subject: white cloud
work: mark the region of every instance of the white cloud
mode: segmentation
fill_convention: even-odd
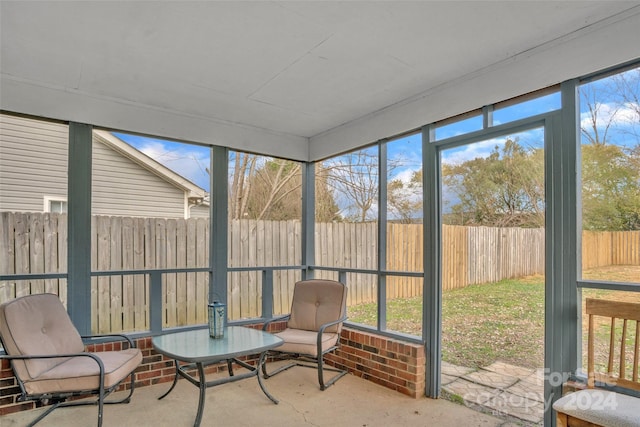
[[[189,145],[168,142],[151,139],[147,139],[138,146],[138,150],[170,169],[187,179],[208,190],[208,175],[205,170],[209,165],[209,158],[205,151],[192,150]]]
[[[452,149],[444,150],[442,156],[442,163],[450,165],[459,165],[467,161],[479,158],[485,158],[489,156],[496,146],[502,147],[507,139],[512,139],[517,138],[521,146],[527,149],[540,148],[544,147],[543,134],[543,128],[537,128],[511,135],[485,140]]]
[[[138,150],[157,161],[163,163],[161,159],[166,156],[166,151],[163,144],[155,141],[149,140],[143,144],[138,147]]]
[[[629,126],[635,123],[637,124],[639,119],[637,112],[640,111],[640,106],[634,103],[615,104],[611,103],[600,103],[596,105],[597,114],[596,119],[596,126],[599,128],[603,128],[608,125],[613,126]],[[592,118],[590,112],[582,112],[580,116],[580,123],[583,128],[591,129],[592,125]]]
[[[420,168],[407,168],[400,171],[393,176],[392,179],[401,181],[404,184],[408,184],[413,176],[415,172],[420,170]]]
[[[479,142],[448,150],[443,151],[442,158],[442,164],[458,165],[470,160],[477,158],[486,158],[496,146],[501,146],[504,142],[505,138],[500,138],[496,139],[492,139]]]

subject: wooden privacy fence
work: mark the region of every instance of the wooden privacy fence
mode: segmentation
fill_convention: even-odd
[[[613,265],[640,265],[640,230],[638,231],[624,231],[602,232],[584,231],[582,237],[582,265],[584,270],[599,267],[603,267]]]
[[[301,265],[301,225],[299,221],[273,221],[233,220],[229,222],[228,243],[228,267],[264,267]],[[228,308],[230,318],[235,319],[255,317],[261,314],[262,290],[262,273],[258,271],[229,272],[228,281]],[[301,270],[282,270],[273,272],[273,309],[275,314],[283,314],[288,312],[294,283],[301,278]]]
[[[345,268],[367,270],[377,270],[377,224],[373,222],[361,223],[331,222],[333,223],[317,223],[315,230],[315,265],[327,267]],[[348,273],[347,280],[349,289],[347,304],[352,305],[367,302],[375,302],[377,293],[377,278],[376,274],[354,273]],[[338,276],[334,272],[322,271],[317,271],[315,277],[337,280]]]
[[[544,229],[540,228],[533,229],[515,228],[469,227],[444,225],[442,230],[443,236],[442,243],[443,251],[442,282],[443,290],[448,290],[460,288],[473,284],[495,282],[503,279],[527,276],[537,274],[544,274]]]
[[[168,219],[95,216],[92,220],[92,271],[142,270],[207,267],[209,255],[209,228],[207,219]],[[442,285],[444,290],[535,274],[544,274],[544,229],[446,226],[442,230]],[[67,220],[65,214],[1,212],[0,217],[0,274],[67,273]],[[234,268],[250,267],[295,266],[301,264],[301,227],[299,221],[268,221],[234,220],[229,223],[229,267]],[[145,330],[149,329],[149,274],[94,276],[91,283],[92,305],[92,332]],[[318,223],[315,230],[315,266],[377,271],[377,223]],[[163,273],[163,326],[176,326],[206,322],[209,276],[207,272]],[[584,232],[582,258],[584,269],[611,265],[640,264],[640,231],[627,232]],[[392,224],[387,226],[386,271],[423,272],[422,224]],[[262,303],[262,272],[236,271],[228,275],[228,307],[230,319],[259,317]],[[31,293],[51,292],[59,294],[66,301],[66,279],[61,279],[0,281],[0,302]],[[376,301],[378,279],[375,273],[358,272],[346,274],[349,287],[349,305]],[[293,285],[301,277],[300,270],[277,270],[273,272],[274,314],[286,313],[289,308]],[[389,299],[419,296],[422,292],[422,278],[391,275],[387,275],[386,292]],[[316,277],[337,278],[337,273],[317,270]]]
[[[178,219],[93,216],[91,227],[91,271],[145,270],[207,267],[209,263],[209,227],[206,219],[196,218],[188,220]],[[121,276],[93,276],[91,285],[92,305],[92,330],[100,332],[115,330],[148,330],[149,275],[125,275]],[[167,273],[163,275],[163,325],[169,326],[206,323],[209,278],[207,273],[192,272],[188,273]]]
[[[22,213],[0,212],[0,274],[66,273],[67,269],[67,215],[51,213]],[[0,282],[0,303],[20,296],[48,292],[59,294],[62,300],[66,302],[66,283],[64,279],[48,279],[11,282]]]

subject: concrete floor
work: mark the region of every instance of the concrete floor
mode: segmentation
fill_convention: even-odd
[[[256,379],[252,378],[208,389],[207,393],[202,426],[269,426],[290,427],[309,426],[354,427],[423,426],[504,427],[514,425],[497,418],[473,410],[465,406],[441,399],[435,400],[426,398],[414,399],[348,374],[324,392],[319,390],[315,370],[298,367],[282,373],[265,381],[267,389],[281,402],[276,406],[261,391]],[[106,405],[104,413],[103,427],[182,426],[192,426],[196,415],[198,396],[198,389],[185,380],[181,380],[171,394],[161,401],[156,399],[167,390],[170,383],[136,389],[131,402],[125,405]],[[65,427],[95,426],[97,421],[97,406],[58,408],[37,425]],[[35,418],[42,408],[0,417],[0,426],[5,427],[24,426]]]

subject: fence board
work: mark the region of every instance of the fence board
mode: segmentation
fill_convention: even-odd
[[[200,218],[196,220],[197,222],[196,229],[197,267],[205,267],[209,265],[209,238],[208,219]],[[201,273],[196,273],[197,282],[196,301],[200,302],[196,308],[196,323],[207,323],[208,315],[207,307],[209,294],[209,274],[205,272]]]
[[[175,275],[176,285],[176,317],[178,326],[182,326],[187,324],[187,290],[186,273],[178,273]],[[188,244],[187,239],[187,235],[186,222],[182,220],[176,220],[176,227],[175,268],[184,268],[188,265],[186,260]]]
[[[29,262],[29,232],[28,219],[26,215],[20,215],[16,214],[14,218],[15,234],[15,274],[22,274],[29,273],[31,270]],[[20,281],[15,284],[16,293],[16,297],[18,297],[30,294],[30,286],[28,281]]]
[[[52,213],[47,213],[43,215],[43,241],[44,245],[43,249],[44,267],[43,272],[58,272],[58,262],[59,256],[58,251],[57,240],[58,214]],[[44,282],[44,292],[51,293],[59,294],[59,279],[46,279]]]
[[[150,220],[145,220],[144,225],[144,237],[143,246],[144,250],[143,259],[144,269],[153,269],[156,265],[156,226],[154,221]],[[149,304],[151,281],[149,276],[145,276],[144,281],[144,291],[145,305],[144,322],[148,325],[150,321],[150,311]],[[142,297],[142,294],[137,296]]]
[[[197,296],[196,273],[184,273],[184,284],[185,290],[184,294],[185,302],[185,324],[196,324],[197,316],[198,305],[202,304],[207,300],[198,300]],[[197,234],[196,236],[197,221],[183,221],[186,227],[186,237],[185,266],[189,268],[195,268],[197,265]]]
[[[176,273],[168,273],[164,275],[166,303],[167,323],[169,325],[178,325],[177,312],[177,286]],[[176,263],[177,259],[177,225],[175,219],[166,219],[166,244],[165,249],[166,259],[165,268],[173,268],[177,267]]]
[[[55,238],[51,239],[51,246],[57,248],[57,268],[56,272],[67,273],[67,230],[68,232],[67,223],[67,214],[56,214],[57,221]],[[66,279],[58,279],[58,294],[60,298],[66,306],[67,298],[67,294]]]
[[[133,306],[132,311],[132,330],[145,330],[149,329],[147,313],[148,313],[148,307],[147,290],[148,286],[146,276],[142,275],[134,275],[132,279],[132,302]],[[145,247],[148,243],[145,237],[149,231],[148,222],[141,218],[135,218],[132,225],[134,228],[132,231],[133,237],[132,260],[130,261],[133,269],[137,270],[141,270],[145,269],[145,264],[148,254]]]
[[[134,325],[134,310],[135,306],[134,291],[134,277],[131,275],[122,275],[122,313],[121,317],[124,331],[131,331],[135,330]],[[134,269],[134,261],[135,257],[134,242],[136,231],[134,225],[134,218],[128,217],[122,217],[122,246],[121,265],[123,270],[130,270]]]
[[[300,248],[301,244],[301,236],[297,232],[297,225],[301,222],[290,220],[286,222],[285,226],[287,230],[287,265],[299,265],[301,262],[301,258],[296,255],[296,247]],[[297,281],[297,273],[293,270],[286,270],[286,283],[293,284]]]
[[[228,305],[230,318],[237,319],[241,317],[240,306],[240,273],[236,272],[233,272],[229,274]],[[229,255],[229,266],[236,267],[240,265],[240,242],[241,238],[240,229],[240,220],[231,220],[229,230],[230,233],[229,240],[231,248]]]
[[[7,212],[0,215],[0,254],[5,254],[0,257],[0,274],[15,274],[15,255],[14,251],[15,243],[15,235],[14,214],[10,212]],[[6,301],[13,298],[15,294],[15,282],[4,281],[0,281],[0,297],[1,301]]]
[[[241,279],[239,300],[241,312],[240,317],[245,318],[249,316],[250,312],[251,298],[256,295],[251,295],[250,287],[251,273],[249,272],[242,272],[240,275]],[[250,266],[249,254],[250,238],[250,225],[248,221],[241,221],[241,251],[240,266]]]
[[[109,243],[110,257],[109,270],[113,271],[122,270],[122,251],[123,247],[122,230],[122,217],[110,217],[110,239]],[[110,311],[110,330],[122,330],[123,327],[122,322],[122,276],[111,276],[110,281],[110,292],[109,297]]]
[[[97,321],[97,333],[105,333],[109,331],[110,325],[110,277],[97,277],[96,301]],[[96,243],[97,241],[96,267],[98,271],[109,270],[110,264],[110,244],[109,217],[96,217]]]
[[[245,317],[252,317],[256,315],[260,315],[261,307],[262,287],[258,284],[262,282],[259,280],[257,272],[248,272],[248,304],[246,308]],[[248,220],[247,261],[247,266],[257,266],[257,253],[256,248],[258,239],[257,236],[257,222],[254,220]]]
[[[240,283],[238,299],[240,311],[240,318],[246,317],[248,312],[249,286],[249,272],[240,272]],[[249,235],[248,225],[249,225],[247,221],[239,221],[240,239],[240,251],[239,266],[248,266],[248,250],[249,240],[248,233]]]
[[[168,232],[167,228],[168,224],[167,220],[160,218],[151,219],[153,226],[153,246],[154,244],[153,253],[154,256],[151,268],[159,268],[168,267],[167,242],[168,236]],[[171,304],[167,301],[169,297],[167,295],[170,289],[168,285],[168,275],[163,275],[162,285],[163,293],[163,326],[170,326],[169,320]]]
[[[27,218],[27,222],[29,225],[28,239],[29,243],[29,258],[30,272],[37,273],[44,273],[44,259],[43,248],[44,244],[43,229],[43,215],[37,214],[29,214]],[[31,280],[30,289],[30,293],[44,293],[44,280],[40,279]]]

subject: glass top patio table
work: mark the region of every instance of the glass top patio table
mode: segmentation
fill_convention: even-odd
[[[259,353],[278,346],[282,343],[282,339],[272,334],[251,328],[235,326],[226,327],[223,338],[211,338],[207,329],[194,330],[164,334],[152,338],[152,342],[156,351],[168,357],[190,363],[202,362],[207,364],[247,355]]]
[[[165,398],[174,388],[180,375],[200,389],[198,409],[194,425],[198,427],[201,423],[205,399],[205,392],[207,388],[256,376],[261,389],[268,398],[277,404],[279,402],[266,389],[259,374],[266,357],[267,351],[282,344],[283,340],[274,335],[260,330],[236,326],[225,327],[223,338],[210,338],[208,329],[204,329],[176,332],[153,337],[152,342],[156,352],[173,359],[175,364],[175,376],[172,386],[158,400]],[[205,375],[204,366],[225,361],[227,365],[230,376],[207,381]],[[255,354],[261,354],[256,367],[236,358]],[[234,363],[249,371],[241,374],[235,374],[232,367]],[[197,377],[192,375],[187,371],[197,368]]]

